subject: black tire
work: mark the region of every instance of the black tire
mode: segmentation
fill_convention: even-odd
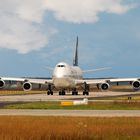
[[[89,92],[87,90],[86,95],[89,95]]]
[[[51,90],[50,95],[53,95],[53,91],[52,92]]]
[[[47,95],[50,95],[50,91],[49,92],[48,90]]]
[[[59,95],[62,95],[62,93],[63,92],[59,91]]]
[[[62,95],[65,95],[66,94],[65,91],[62,91]]]
[[[72,94],[73,95],[78,95],[78,92],[77,91],[73,91]]]
[[[77,92],[76,90],[75,95],[78,95],[78,91]]]
[[[89,95],[89,92],[87,91],[83,91],[83,95]]]
[[[83,91],[83,95],[85,95],[85,91]]]

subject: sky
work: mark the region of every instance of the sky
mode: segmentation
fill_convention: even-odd
[[[51,77],[52,72],[45,67],[54,67],[59,62],[65,62],[71,65],[72,64],[76,41],[76,36],[79,36],[79,66],[84,70],[106,67],[111,67],[111,69],[98,72],[85,74],[84,77],[90,77],[94,78],[103,77],[140,77],[140,20],[140,0],[65,0],[26,0],[22,1],[16,0],[0,0],[0,58],[1,62],[0,69],[0,76],[21,77]]]

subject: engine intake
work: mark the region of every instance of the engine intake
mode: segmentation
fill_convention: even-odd
[[[101,89],[104,90],[108,90],[110,86],[108,83],[102,83],[100,86]]]
[[[0,87],[1,89],[4,88],[5,85],[5,81],[4,81],[0,79]]]
[[[24,91],[28,91],[32,90],[32,84],[30,82],[27,82],[23,83],[23,89]]]
[[[140,87],[140,81],[134,81],[132,84],[133,88],[135,89],[139,89]]]

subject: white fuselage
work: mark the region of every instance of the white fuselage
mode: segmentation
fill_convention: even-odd
[[[64,89],[68,88],[72,88],[76,87],[76,83],[74,82],[77,80],[82,79],[82,70],[77,66],[71,66],[66,63],[62,62],[60,63],[58,63],[55,68],[53,73],[52,80],[53,78],[53,83],[56,88],[64,88]]]

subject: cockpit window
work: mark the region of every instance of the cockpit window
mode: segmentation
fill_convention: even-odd
[[[57,67],[65,67],[65,65],[57,65]]]

